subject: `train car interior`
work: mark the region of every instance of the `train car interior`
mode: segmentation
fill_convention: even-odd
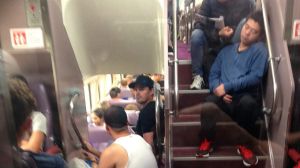
[[[203,87],[199,89],[192,88],[193,76],[191,43],[193,30],[197,29],[198,20],[213,23],[220,30],[228,20],[222,16],[215,18],[198,14],[207,3],[227,0],[101,0],[0,0],[0,116],[0,168],[19,168],[24,167],[19,158],[29,157],[19,148],[16,125],[12,111],[16,105],[12,103],[8,84],[12,76],[19,75],[24,77],[36,101],[36,111],[41,112],[46,119],[46,132],[40,152],[61,157],[69,167],[74,167],[74,160],[80,157],[87,165],[91,165],[89,158],[83,151],[91,152],[89,144],[100,153],[114,142],[103,121],[103,116],[107,107],[116,106],[124,108],[126,113],[130,132],[134,134],[143,105],[137,102],[135,90],[128,87],[142,74],[154,80],[153,93],[155,123],[153,130],[156,141],[153,144],[154,154],[159,168],[194,168],[198,167],[209,168],[238,168],[247,166],[261,168],[300,168],[300,107],[298,102],[300,98],[300,14],[299,10],[300,0],[233,0],[238,2],[249,1],[251,11],[262,11],[264,34],[263,43],[268,54],[266,71],[259,88],[259,113],[254,125],[252,132],[244,128],[230,116],[223,112],[207,115],[215,117],[213,150],[209,151],[209,156],[199,155],[202,127],[205,123],[206,110],[211,107],[206,102],[210,94],[215,94],[209,88],[209,75],[212,64],[219,53],[212,47],[205,47]],[[255,155],[256,160],[254,165],[247,165],[244,158],[236,150],[240,143],[246,144],[251,150],[249,155]],[[241,33],[247,25],[247,19],[243,17],[244,21],[236,25],[231,43],[238,44],[242,38]],[[97,163],[101,164],[100,155],[94,153]],[[234,17],[241,15],[233,12],[228,8]],[[26,167],[39,167],[36,163]],[[94,117],[100,117],[98,124]]]

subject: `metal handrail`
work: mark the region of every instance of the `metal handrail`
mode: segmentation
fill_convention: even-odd
[[[266,38],[268,47],[270,66],[272,79],[273,85],[273,100],[271,110],[264,115],[265,120],[265,124],[267,131],[268,145],[270,160],[271,166],[272,168],[275,167],[274,156],[271,143],[270,142],[269,124],[267,115],[274,112],[275,111],[277,107],[278,96],[278,90],[277,77],[275,71],[275,60],[273,55],[272,44],[271,46],[270,32],[269,23],[266,9],[265,0],[261,0],[261,2],[263,17],[266,35]]]
[[[77,93],[72,94],[71,97],[69,104],[69,109],[72,116],[74,108],[74,103],[77,98],[78,98],[80,94],[76,92]]]
[[[86,146],[78,128],[77,127],[77,126],[73,117],[73,113],[75,104],[75,102],[79,96],[80,94],[78,92],[74,92],[76,93],[71,94],[71,98],[69,104],[70,119],[72,127],[76,134],[79,140],[80,144],[76,144],[76,145],[79,149],[80,147],[85,150],[88,151],[89,151],[88,147]]]
[[[275,111],[277,107],[278,96],[278,90],[277,77],[275,71],[275,58],[273,55],[273,51],[271,43],[270,32],[269,23],[268,19],[267,14],[265,3],[265,0],[261,0],[262,10],[264,22],[265,30],[266,34],[266,38],[268,47],[269,58],[270,64],[271,73],[273,85],[273,100],[271,109],[271,113]]]
[[[175,105],[174,114],[175,116],[178,112],[179,96],[178,78],[178,59],[177,42],[177,0],[174,0],[172,1],[173,5],[173,39],[174,57],[174,81]]]
[[[161,138],[162,140],[161,131],[161,122],[160,122],[161,104],[160,94],[161,94],[160,90],[158,88],[154,87],[155,95],[155,112],[156,128],[156,137],[157,141],[156,143],[158,144],[156,144],[158,148],[158,151],[159,155],[160,155],[162,151],[160,151],[161,149]]]

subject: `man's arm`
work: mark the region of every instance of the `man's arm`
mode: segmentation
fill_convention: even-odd
[[[120,145],[116,144],[112,144],[106,149],[105,149],[101,155],[101,156],[100,160],[98,164],[98,168],[121,168],[125,167],[128,161],[128,156],[126,151]]]
[[[152,132],[146,132],[148,133],[143,133],[143,137],[146,142],[152,146],[153,146],[153,139],[154,133]]]
[[[222,58],[221,58],[223,54],[222,50],[218,55],[213,64],[210,71],[209,76],[209,88],[212,93],[213,93],[216,88],[221,84],[221,78],[220,80],[221,74]]]
[[[23,145],[22,143],[21,148],[24,150],[28,150],[32,152],[37,153],[42,152],[42,145],[44,141],[45,137],[45,134],[43,132],[39,131],[35,131],[33,132],[32,132],[30,137],[28,141],[23,141]]]

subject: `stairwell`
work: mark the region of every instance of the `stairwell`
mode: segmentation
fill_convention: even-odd
[[[225,168],[234,168],[245,167],[243,164],[242,158],[237,152],[236,144],[247,144],[257,156],[259,161],[257,165],[252,167],[265,168],[269,159],[268,150],[264,143],[266,133],[263,120],[256,121],[257,138],[252,136],[223,113],[223,114],[218,115],[216,133],[213,152],[211,152],[209,158],[199,158],[195,157],[196,152],[199,144],[200,120],[201,114],[185,114],[185,109],[194,105],[204,102],[205,98],[209,94],[209,90],[190,90],[189,86],[192,82],[192,77],[190,56],[188,51],[188,47],[185,43],[178,42],[178,82],[179,86],[178,95],[178,111],[176,115],[172,114],[166,117],[169,128],[169,151],[165,152],[170,155],[169,157],[171,163],[170,167],[177,168],[197,168],[195,167],[212,168],[220,167]],[[171,63],[169,67],[170,81],[170,85],[174,84],[174,68],[171,68],[175,65]],[[169,56],[169,60],[174,60],[174,56]],[[175,106],[176,101],[172,100],[172,106]]]

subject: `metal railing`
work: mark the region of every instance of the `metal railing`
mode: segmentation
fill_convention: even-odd
[[[276,59],[273,54],[273,50],[272,48],[270,34],[269,21],[268,19],[266,7],[265,0],[261,0],[261,8],[263,15],[265,29],[266,37],[268,48],[269,57],[271,74],[272,78],[273,86],[273,96],[272,105],[270,109],[264,109],[265,114],[264,116],[267,133],[268,144],[269,154],[271,166],[273,168],[275,167],[274,156],[272,146],[270,141],[270,137],[269,120],[267,116],[275,112],[277,107],[278,95],[278,89],[277,78],[275,70],[275,63]]]
[[[268,18],[266,9],[265,0],[261,0],[262,10],[264,22],[266,37],[268,47],[269,59],[271,73],[273,85],[273,98],[272,105],[270,109],[271,110],[267,110],[268,113],[272,113],[272,112],[276,111],[278,98],[278,89],[277,78],[275,70],[275,62],[277,58],[278,57],[274,57],[273,52],[272,46],[271,44],[270,31]]]
[[[70,94],[70,98],[71,97],[69,104],[70,119],[72,127],[80,143],[74,145],[79,149],[80,148],[81,148],[87,151],[89,151],[88,147],[86,146],[78,128],[77,127],[77,126],[73,117],[74,108],[75,106],[75,102],[78,98],[80,94],[77,92]]]
[[[156,87],[154,87],[155,97],[155,112],[156,128],[156,137],[157,141],[156,144],[158,152],[159,158],[160,160],[162,156],[162,141],[161,124],[161,97],[160,99],[161,91]]]
[[[178,112],[179,96],[178,76],[178,65],[179,63],[178,58],[177,41],[177,0],[173,0],[172,2],[173,8],[173,39],[174,57],[174,97],[175,109],[173,109],[174,114],[175,116]]]

